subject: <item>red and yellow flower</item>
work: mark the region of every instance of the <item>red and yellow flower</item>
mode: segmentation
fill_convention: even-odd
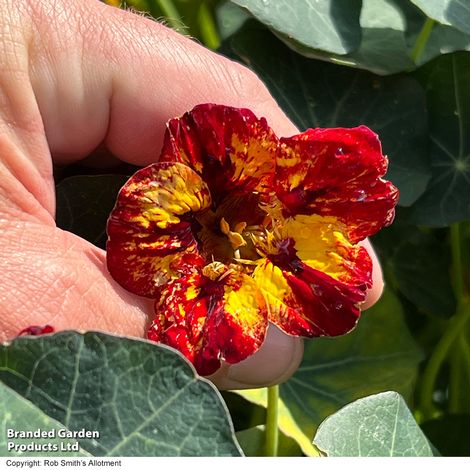
[[[109,272],[123,287],[136,294],[156,299],[154,319],[148,333],[150,339],[170,345],[183,353],[203,376],[212,374],[225,362],[236,363],[253,354],[263,342],[269,321],[288,334],[308,337],[342,335],[353,328],[360,314],[360,307],[371,284],[372,264],[367,251],[357,243],[392,222],[399,191],[390,183],[382,179],[387,169],[387,159],[382,155],[380,141],[371,130],[363,126],[350,129],[313,129],[289,138],[278,138],[263,119],[259,119],[249,110],[205,103],[169,122],[160,161],[137,172],[121,190],[108,224],[107,261]]]

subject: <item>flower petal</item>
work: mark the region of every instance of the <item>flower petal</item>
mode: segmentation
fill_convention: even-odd
[[[268,319],[289,335],[311,337],[324,336],[338,336],[346,333],[354,327],[360,315],[360,311],[356,303],[364,299],[364,295],[358,295],[347,286],[312,268],[300,262],[298,266],[302,269],[302,274],[295,274],[290,270],[281,268],[272,263],[269,259],[263,259],[255,270],[254,277],[258,286],[262,291],[268,306]]]
[[[365,248],[359,245],[352,245],[345,236],[347,227],[334,217],[324,217],[317,215],[299,215],[287,220],[280,230],[279,238],[288,244],[291,239],[293,251],[284,253],[289,257],[295,257],[315,270],[323,272],[337,281],[347,284],[353,287],[359,287],[362,293],[367,288],[371,287],[372,279],[372,262]]]
[[[283,204],[287,215],[304,214],[317,214],[336,217],[348,227],[348,238],[353,244],[373,234],[393,221],[394,209],[398,199],[398,190],[391,183],[381,179],[387,170],[388,160],[382,155],[380,143],[376,134],[364,126],[351,129],[310,129],[296,136],[281,139],[281,154],[277,161],[277,195]]]
[[[277,253],[268,254],[267,258],[259,261],[253,276],[258,286],[262,291],[268,304],[269,320],[289,334],[307,336],[336,336],[346,333],[354,327],[360,314],[359,304],[364,301],[366,289],[371,286],[372,263],[366,250],[359,246],[352,246],[343,235],[341,231],[344,227],[333,217],[310,216],[300,215],[286,221],[279,233],[276,243]]]
[[[198,266],[202,266],[204,262],[198,251],[198,247],[191,230],[191,215],[205,210],[212,204],[208,188],[198,175],[187,166],[177,163],[157,163],[138,171],[125,185],[120,191],[116,205],[112,212],[108,221],[107,261],[108,269],[115,280],[129,291],[144,296],[155,297],[159,285],[175,277],[189,273]]]
[[[202,104],[180,117],[169,121],[166,132],[160,161],[177,161],[188,165],[201,175],[208,184],[214,201],[219,202],[229,193],[233,196],[239,193],[243,194],[262,189],[270,182],[274,169],[275,156],[278,149],[278,140],[264,118],[258,119],[250,110],[212,104]]]
[[[254,353],[263,342],[267,326],[267,314],[263,297],[250,277],[239,273],[226,271],[224,279],[212,280],[200,273],[193,273],[183,278],[175,280],[161,287],[160,296],[156,303],[156,317],[148,332],[149,339],[166,344],[179,350],[194,364],[200,375],[211,375],[221,366],[221,360],[231,363],[237,363]]]

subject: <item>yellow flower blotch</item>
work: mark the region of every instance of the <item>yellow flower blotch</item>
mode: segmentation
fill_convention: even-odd
[[[260,310],[264,310],[264,299],[254,281],[249,277],[245,275],[235,278],[241,282],[238,288],[227,285],[224,286],[224,306],[226,314],[231,316],[234,322],[240,326],[245,333],[252,334],[257,329],[257,325],[264,325],[263,318],[260,314]]]
[[[350,244],[343,234],[344,227],[335,217],[314,215],[298,215],[287,220],[280,230],[280,235],[282,239],[290,238],[294,240],[297,257],[307,265],[328,275],[337,280],[342,280],[346,273],[344,264],[347,259],[354,256],[356,250],[361,249]]]

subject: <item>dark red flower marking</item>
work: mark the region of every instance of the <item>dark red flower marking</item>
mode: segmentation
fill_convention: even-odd
[[[17,336],[36,336],[53,333],[54,332],[54,328],[52,326],[48,325],[43,325],[45,326],[30,326],[20,331]]]

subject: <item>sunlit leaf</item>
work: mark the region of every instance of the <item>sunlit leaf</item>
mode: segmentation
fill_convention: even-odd
[[[356,67],[363,68],[381,75],[386,75],[410,69],[415,67],[410,57],[405,38],[406,24],[399,6],[393,2],[386,2],[382,0],[363,0],[363,6],[360,19],[363,34],[360,48],[349,55],[347,59],[353,62]]]
[[[0,456],[20,456],[24,457],[31,456],[55,457],[64,456],[70,457],[77,456],[89,456],[89,453],[81,449],[78,451],[63,450],[76,444],[75,439],[63,438],[58,436],[59,430],[65,429],[62,424],[51,418],[35,405],[8,387],[4,384],[0,382],[0,422],[3,424],[0,427]],[[7,430],[20,431],[33,431],[39,429],[46,432],[53,432],[55,437],[37,438],[20,438],[8,437]],[[8,448],[8,443],[18,445],[25,445],[27,446],[32,444],[43,445],[46,450],[52,448],[52,450],[38,451],[21,450],[18,448]]]
[[[228,0],[226,0],[220,4],[216,11],[216,15],[219,32],[222,39],[226,39],[237,31],[250,17],[249,12]]]
[[[423,65],[439,55],[461,50],[470,50],[470,34],[467,34],[451,26],[444,25],[439,23],[434,23],[424,46],[416,61],[417,65]],[[428,19],[425,13],[408,0],[388,0],[392,2],[399,11],[406,25],[405,36],[410,55],[414,46],[425,23]]]
[[[100,439],[80,439],[80,446],[96,456],[234,456],[241,454],[235,439],[232,425],[225,406],[216,389],[208,382],[195,376],[194,370],[179,354],[168,348],[145,341],[94,333],[79,334],[72,331],[39,337],[20,337],[11,343],[0,347],[0,380],[70,430],[86,429],[99,431]]]
[[[416,422],[402,397],[397,392],[386,392],[360,399],[346,406],[325,420],[320,426],[316,434],[314,441],[317,446],[329,456],[340,457],[373,457],[413,456],[428,457],[433,455],[430,445]]]
[[[361,35],[359,23],[359,17],[361,6],[361,0],[317,0],[313,2],[306,0],[298,0],[294,2],[287,0],[231,0],[235,3],[248,9],[259,21],[278,32],[283,34],[301,44],[310,48],[341,54],[345,54],[355,49],[359,46]]]
[[[465,33],[470,33],[470,3],[465,0],[411,0],[414,4],[424,11],[426,15],[443,24],[453,26]]]
[[[295,36],[280,35],[283,41],[293,49],[306,57],[315,58],[352,67],[368,70],[380,75],[387,75],[415,68],[410,56],[410,48],[406,40],[407,22],[402,10],[402,3],[409,0],[363,0],[360,16],[360,24],[362,32],[360,46],[346,55],[335,54],[310,47],[295,40]]]

